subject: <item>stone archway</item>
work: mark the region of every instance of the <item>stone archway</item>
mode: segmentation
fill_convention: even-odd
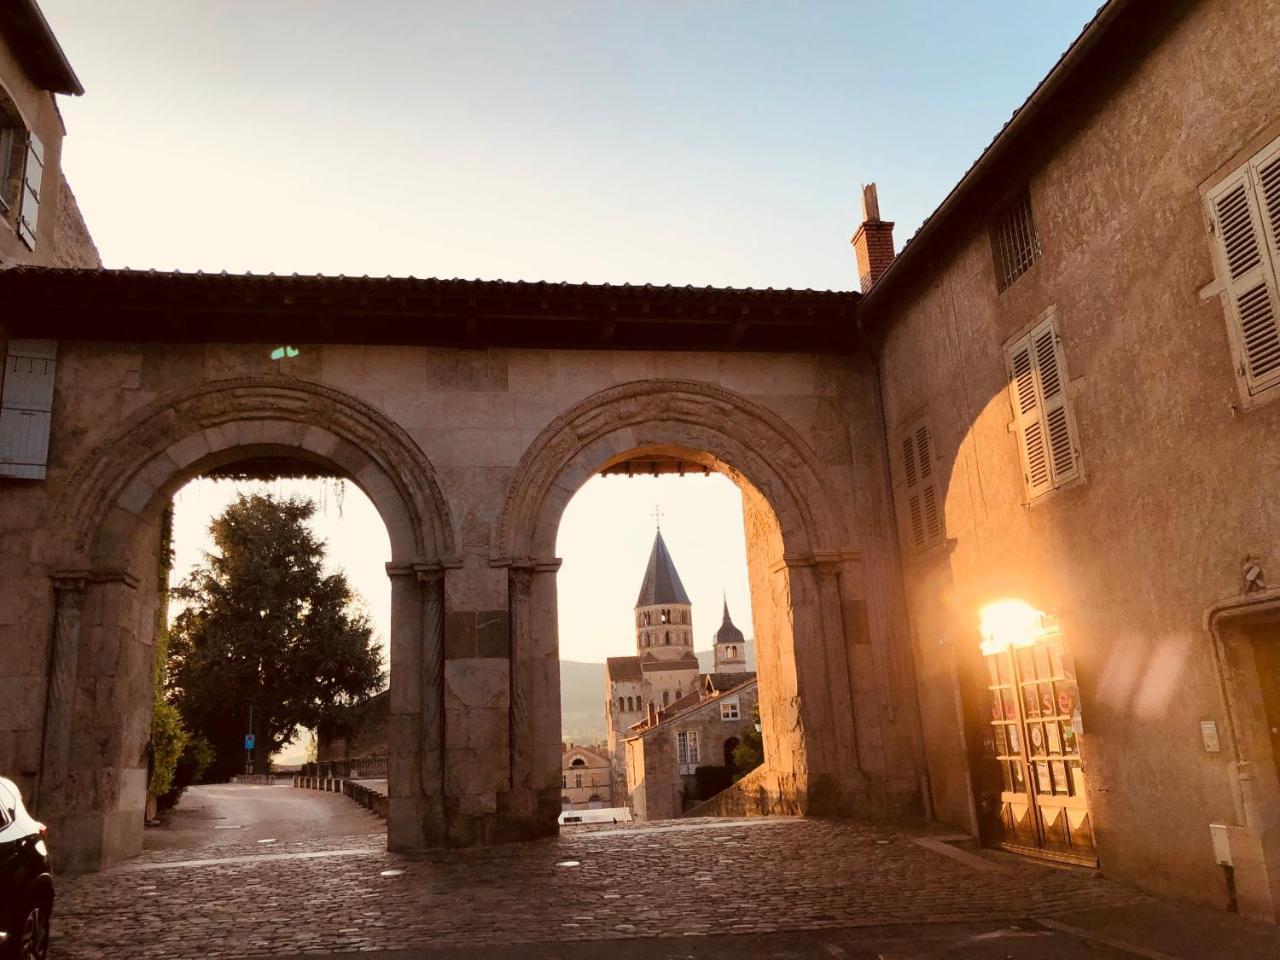
[[[53,660],[45,712],[38,803],[40,815],[57,825],[65,869],[93,869],[140,850],[146,774],[144,752],[149,728],[152,627],[157,594],[155,545],[160,514],[172,493],[190,478],[224,465],[258,457],[282,457],[313,463],[356,482],[371,499],[387,527],[392,549],[391,701],[388,841],[393,850],[439,846],[444,840],[443,663],[443,569],[453,564],[453,525],[430,462],[407,434],[374,408],[338,390],[305,381],[272,377],[214,381],[153,403],[110,432],[69,478],[43,543],[55,591]]]
[[[849,646],[864,641],[865,627],[846,618],[846,611],[862,609],[861,553],[851,547],[845,514],[832,504],[825,468],[802,437],[774,412],[718,386],[691,381],[653,380],[620,385],[590,396],[552,422],[533,442],[520,463],[496,531],[494,565],[509,565],[511,608],[511,779],[514,808],[543,811],[557,805],[559,724],[555,538],[562,511],[583,483],[602,468],[642,454],[669,454],[697,462],[730,476],[743,492],[754,619],[759,640],[761,722],[770,751],[766,767],[752,782],[763,798],[752,805],[755,811],[802,813],[862,808],[869,792],[859,758],[859,741],[867,737],[855,715],[857,681]]]

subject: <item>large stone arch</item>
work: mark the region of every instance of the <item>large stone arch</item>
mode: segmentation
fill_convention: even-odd
[[[535,439],[520,462],[495,533],[493,563],[510,566],[512,661],[512,787],[538,794],[547,789],[557,766],[559,736],[555,534],[565,505],[588,478],[606,466],[645,453],[674,453],[728,474],[742,489],[761,680],[761,715],[770,759],[755,777],[751,811],[804,813],[860,807],[867,794],[857,746],[863,733],[854,715],[857,680],[848,648],[859,628],[845,616],[861,590],[861,555],[851,541],[845,516],[832,500],[830,476],[804,438],[775,413],[745,397],[706,382],[651,380],[617,385],[586,398],[548,425]]]
[[[158,400],[115,427],[72,472],[55,507],[44,547],[55,590],[53,658],[46,708],[38,802],[41,815],[59,825],[66,869],[96,868],[140,850],[145,787],[158,520],[172,493],[190,478],[233,462],[263,457],[297,459],[355,481],[371,499],[387,527],[392,549],[391,700],[391,791],[388,839],[394,849],[415,849],[443,843],[443,569],[453,564],[453,524],[430,461],[400,427],[360,399],[323,385],[282,377],[215,380]]]

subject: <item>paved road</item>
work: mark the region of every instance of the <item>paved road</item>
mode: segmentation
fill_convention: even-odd
[[[197,792],[182,833],[205,843],[157,848],[103,873],[60,881],[55,960],[212,960],[236,957],[407,960],[720,960],[1134,960],[1250,960],[1280,956],[1278,929],[1190,906],[1167,904],[1086,870],[1054,868],[1011,857],[980,857],[945,847],[920,826],[777,818],[679,821],[616,828],[567,830],[557,839],[408,858],[390,854],[360,807],[340,796],[279,788],[223,788]],[[341,803],[358,812],[362,833],[331,835],[346,819]],[[269,839],[283,828],[301,830],[306,839]],[[242,830],[216,831],[233,819]]]
[[[385,822],[349,799],[337,794],[293,788],[285,785],[267,786],[239,784],[193,786],[186,792],[164,828],[148,828],[144,836],[144,849],[149,850],[177,850],[196,851],[261,841],[263,846],[271,846],[266,841],[280,843],[367,834],[385,834]]]

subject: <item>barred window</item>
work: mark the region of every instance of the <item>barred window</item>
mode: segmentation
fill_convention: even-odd
[[[1024,188],[996,217],[991,226],[990,236],[998,289],[1001,293],[1014,283],[1041,255],[1041,248],[1032,213],[1029,189]]]

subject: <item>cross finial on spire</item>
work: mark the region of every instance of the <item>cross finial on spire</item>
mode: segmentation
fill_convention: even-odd
[[[662,513],[660,505],[657,505],[653,514],[655,521],[656,528],[660,531],[660,528]]]

